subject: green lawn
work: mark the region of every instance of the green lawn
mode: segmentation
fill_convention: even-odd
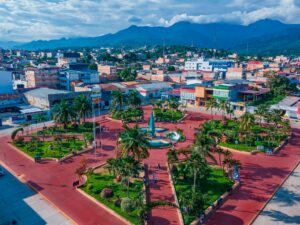
[[[223,194],[233,185],[233,182],[223,175],[223,173],[222,169],[211,167],[211,171],[208,179],[205,183],[201,183],[201,188],[204,195],[206,195],[205,202],[205,208],[207,208]],[[178,178],[177,177],[176,182],[174,182],[176,193],[179,200],[180,196],[184,194],[185,193],[192,193],[193,179],[183,180],[182,178]],[[190,224],[197,217],[194,215],[189,215],[189,216],[185,213],[184,213],[182,209],[182,212],[185,224]]]
[[[239,144],[227,143],[221,142],[219,145],[223,147],[225,147],[238,150],[241,151],[251,152],[252,150],[256,150],[256,147],[250,146],[240,143]]]
[[[158,108],[154,108],[155,119],[158,121],[167,122],[175,122],[183,118],[184,114],[180,111],[178,109],[178,111],[170,109],[165,109],[165,110]]]
[[[54,141],[41,141],[37,143],[39,144],[31,144],[28,142],[24,142],[24,144],[16,144],[14,145],[30,156],[34,158],[36,155],[40,155],[42,159],[43,158],[48,158],[46,157],[55,158],[60,158],[65,156],[71,153],[73,150],[78,151],[83,149],[84,145],[84,141],[80,140],[70,141],[64,141],[66,140],[62,141],[60,150],[59,150]],[[49,145],[53,145],[53,149],[49,151]]]
[[[89,122],[85,122],[77,126],[68,125],[65,129],[63,126],[53,127],[49,127],[45,130],[43,131],[39,131],[35,134],[42,135],[43,135],[43,133],[47,135],[60,134],[72,133],[75,134],[88,133],[93,131],[93,123]],[[100,125],[96,123],[96,126]]]
[[[114,180],[115,176],[108,174],[90,174],[86,183],[81,189],[114,211],[134,224],[140,224],[138,215],[136,210],[130,213],[123,212],[120,207],[115,205],[114,202],[117,198],[118,195],[121,198],[127,197],[127,188],[122,186],[121,183],[116,183],[112,180]],[[128,196],[131,200],[132,199],[136,198],[141,194],[143,186],[143,182],[140,180],[136,180],[130,187],[129,191]],[[114,194],[112,198],[107,199],[101,198],[100,194],[103,188],[110,188],[113,190]]]
[[[281,101],[287,96],[283,95],[276,95],[278,96],[272,95],[268,95],[267,97],[261,100],[256,101],[249,104],[249,105],[254,106],[262,105],[263,104],[269,106],[275,104],[276,104]]]

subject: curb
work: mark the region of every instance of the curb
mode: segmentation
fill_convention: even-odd
[[[174,185],[173,180],[170,169],[169,164],[170,163],[166,162],[167,170],[171,185],[171,187],[175,200],[176,203],[179,208],[176,209],[179,217],[180,223],[180,225],[184,225],[183,215],[182,214],[179,203],[176,192]]]
[[[92,201],[99,206],[104,209],[108,212],[116,217],[122,221],[126,224],[129,225],[133,225],[132,223],[121,216],[115,212],[114,211],[103,204],[95,199],[95,198],[89,195],[82,190],[78,188],[76,188],[77,191],[85,197]]]
[[[252,220],[249,224],[250,225],[252,225],[258,217],[263,211],[271,200],[272,200],[274,196],[279,190],[291,175],[296,169],[299,165],[300,167],[300,160],[293,169],[284,179],[280,184],[275,190],[272,194],[270,198],[268,200],[262,207]]]

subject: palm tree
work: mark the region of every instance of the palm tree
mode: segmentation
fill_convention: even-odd
[[[259,124],[261,125],[263,119],[268,111],[268,106],[263,104],[264,105],[259,105],[255,110],[255,114],[259,119]]]
[[[68,124],[75,120],[77,116],[76,111],[75,113],[74,107],[64,100],[61,101],[61,102],[55,105],[52,112],[53,114],[53,118],[56,124],[63,124],[64,128],[66,129]]]
[[[85,122],[85,120],[88,114],[90,114],[92,111],[92,104],[88,97],[84,95],[79,95],[81,96],[76,97],[74,103],[74,107],[81,119],[82,118],[83,118],[83,122]]]
[[[133,91],[129,93],[128,98],[128,102],[129,106],[134,107],[132,108],[137,108],[141,106],[141,100],[138,95],[138,92],[137,91]]]
[[[213,154],[214,148],[215,148],[217,144],[214,139],[214,138],[204,133],[199,133],[201,134],[198,134],[194,147],[193,146],[194,151],[198,152],[204,159],[207,157],[211,159],[214,162],[216,162],[216,160]]]
[[[219,99],[218,108],[222,113],[222,120],[224,120],[225,116],[225,115],[228,111],[230,109],[229,104],[227,100],[221,99],[220,101]]]
[[[139,160],[142,159],[147,158],[149,157],[148,146],[148,141],[147,134],[146,134],[140,130],[140,128],[136,124],[133,128],[129,128],[125,123],[124,127],[124,131],[121,133],[117,144],[120,148],[122,156],[128,156],[130,155]]]
[[[186,162],[187,165],[190,170],[192,171],[194,183],[193,184],[193,191],[195,194],[196,190],[196,182],[198,175],[200,175],[201,172],[205,171],[205,170],[207,167],[206,161],[203,155],[201,154],[197,151],[193,151],[189,158]]]
[[[173,163],[178,161],[178,157],[177,153],[175,149],[169,149],[167,153],[168,161],[169,163]]]
[[[118,89],[118,90],[113,91],[112,94],[112,104],[113,110],[122,110],[123,108],[123,106],[125,102],[125,97],[122,91]]]
[[[239,128],[241,132],[245,134],[251,131],[251,127],[255,124],[255,119],[254,115],[248,112],[247,112],[239,119],[241,119],[240,124],[240,128]],[[247,140],[244,141],[247,142]],[[246,136],[245,137],[246,139]]]
[[[275,128],[278,128],[278,126],[281,122],[282,124],[283,119],[282,118],[284,112],[282,111],[284,110],[277,109],[273,109],[270,114],[270,117],[271,121],[275,126]]]
[[[121,159],[121,164],[120,175],[127,178],[127,198],[128,196],[129,189],[130,183],[130,177],[135,177],[139,175],[141,168],[139,161],[135,160],[133,157],[129,156],[126,157],[122,158]]]
[[[252,113],[246,112],[241,118],[240,125],[240,129],[241,131],[245,131],[245,132],[249,131],[251,127],[255,124],[255,118]]]
[[[213,109],[216,109],[217,107],[217,103],[215,98],[210,98],[209,101],[206,102],[206,108],[207,110],[211,110],[211,115],[213,120]]]

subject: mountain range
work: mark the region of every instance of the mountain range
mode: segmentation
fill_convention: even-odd
[[[138,47],[148,45],[180,45],[195,46],[203,48],[220,48],[235,51],[242,53],[257,54],[300,54],[300,24],[285,24],[279,21],[266,19],[248,25],[244,25],[224,23],[219,23],[201,24],[186,22],[179,22],[169,27],[131,26],[113,34],[108,34],[96,37],[64,38],[46,41],[42,40],[34,41],[26,43],[16,44],[13,46],[14,48],[31,50],[79,47]]]

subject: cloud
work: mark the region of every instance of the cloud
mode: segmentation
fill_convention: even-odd
[[[155,26],[159,25],[168,26],[180,21],[189,21],[198,23],[223,22],[231,22],[244,24],[248,24],[264,18],[278,19],[284,22],[291,23],[300,23],[300,10],[298,0],[213,0],[203,0],[199,1],[191,0],[123,0],[112,0],[108,1],[104,0],[21,0],[16,2],[16,0],[0,0],[0,39],[23,41],[27,41],[35,39],[50,39],[63,37],[86,36],[96,36],[117,31],[133,24]]]
[[[247,25],[262,19],[277,19],[287,23],[300,23],[300,17],[299,19],[300,11],[300,7],[296,5],[294,0],[280,0],[277,5],[275,5],[272,7],[262,7],[255,9],[251,11],[243,10],[237,10],[227,13],[222,14],[196,15],[190,15],[186,13],[175,15],[171,19],[167,20],[162,18],[158,21],[165,26],[169,26],[180,21],[188,21],[196,23],[202,23],[225,22],[232,22]],[[249,1],[241,0],[234,0],[226,7],[233,7],[252,8],[254,4],[250,4]]]

